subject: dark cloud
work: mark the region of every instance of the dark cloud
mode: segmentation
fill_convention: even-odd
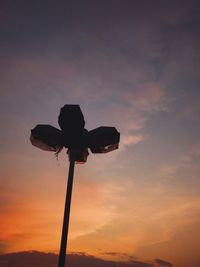
[[[50,253],[45,253],[34,251],[30,252],[23,252],[0,255],[0,267],[17,267],[21,266],[28,267],[45,267],[43,266],[56,267],[57,265],[57,255]],[[103,260],[84,253],[78,253],[76,254],[70,254],[67,258],[67,264],[72,267],[81,267],[79,266],[86,267],[153,267],[155,264],[147,263],[139,261],[117,262],[107,260]],[[164,267],[163,266],[164,261],[158,260],[156,262],[160,267]],[[168,262],[168,265],[164,265],[167,267],[172,267]]]
[[[157,263],[162,267],[171,267],[174,266],[170,263],[159,259],[156,259],[155,262]]]
[[[102,255],[115,256],[120,257],[118,256],[123,257],[129,258],[130,257],[129,254],[125,253],[113,252],[105,252],[103,253],[102,254]]]

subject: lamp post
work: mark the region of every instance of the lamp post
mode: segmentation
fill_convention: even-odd
[[[67,246],[68,233],[69,223],[70,211],[71,201],[72,189],[73,185],[73,181],[74,167],[75,161],[72,159],[71,158],[69,167],[68,180],[67,189],[65,203],[64,214],[63,223],[61,240],[60,251],[59,256],[58,267],[64,267],[65,263],[66,250]]]
[[[107,127],[103,126],[89,131],[84,128],[85,124],[83,115],[79,105],[70,105],[68,104],[61,108],[58,121],[61,130],[58,129],[50,125],[45,125],[41,124],[32,129],[31,132],[30,140],[33,145],[41,149],[48,151],[52,151],[57,154],[61,151],[63,147],[67,148],[67,152],[69,159],[69,168],[67,188],[65,203],[60,249],[58,267],[65,267],[65,262],[68,234],[68,230],[70,213],[71,199],[73,183],[74,169],[75,163],[85,163],[89,154],[88,151],[88,147],[92,153],[106,153],[118,148],[120,138],[120,134],[115,127]]]

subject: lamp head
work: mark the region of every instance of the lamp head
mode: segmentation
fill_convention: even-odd
[[[32,144],[37,147],[44,150],[57,152],[58,153],[61,151],[62,147],[66,147],[68,149],[67,152],[70,160],[74,160],[78,163],[85,163],[89,154],[88,151],[88,147],[94,153],[106,153],[114,150],[118,148],[120,139],[120,134],[115,127],[108,127],[102,126],[92,130],[88,132],[88,130],[84,128],[85,122],[82,112],[79,105],[69,105],[67,104],[61,108],[60,113],[58,118],[58,122],[61,130],[58,129],[50,125],[38,125],[33,129],[31,131],[31,135],[30,139]]]

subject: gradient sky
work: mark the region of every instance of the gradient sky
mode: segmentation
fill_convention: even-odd
[[[0,144],[1,149],[0,158],[0,209],[0,249],[2,253],[34,249],[44,251],[58,252],[60,240],[68,163],[65,152],[60,153],[58,162],[53,153],[42,151],[32,146],[29,140],[30,130],[37,124],[51,124],[58,128],[57,118],[61,107],[65,104],[80,104],[86,120],[86,128],[90,130],[101,125],[117,127],[121,134],[120,150],[104,155],[89,155],[87,164],[76,166],[68,249],[73,252],[82,251],[99,257],[120,260],[126,260],[129,256],[147,260],[158,258],[171,262],[177,267],[200,267],[199,249],[200,245],[200,123],[200,52],[200,1],[152,0],[120,0],[22,1],[1,1],[0,8]]]

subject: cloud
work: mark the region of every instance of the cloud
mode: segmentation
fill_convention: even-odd
[[[96,255],[99,255],[99,249],[104,248],[109,248],[117,254],[110,254],[110,257],[120,257],[120,252],[125,252],[129,254],[138,256],[137,252],[138,248],[145,244],[150,246],[150,245],[168,241],[171,240],[178,230],[194,223],[199,217],[199,196],[188,196],[172,194],[170,190],[167,191],[162,187],[151,186],[150,188],[138,188],[135,181],[130,184],[125,184],[123,190],[114,201],[115,211],[111,221],[99,228],[96,228],[95,231],[79,237],[70,241],[69,245],[71,250],[77,248],[80,250],[91,251]],[[167,260],[171,260],[166,255],[163,258]],[[141,258],[144,255],[140,254]],[[152,258],[156,256],[155,254]]]
[[[176,262],[176,267],[182,267],[189,266],[193,267],[199,266],[200,262],[199,253],[198,249],[200,245],[200,236],[199,225],[200,221],[195,221],[195,222],[180,228],[172,237],[170,240],[165,241],[152,244],[145,246],[139,248],[139,255],[145,255],[145,257],[156,257],[156,254],[159,253],[160,257],[164,259],[168,259],[173,262]]]
[[[168,106],[166,94],[166,91],[160,87],[160,84],[153,82],[145,82],[147,83],[139,84],[136,93],[136,95],[133,94],[133,101],[138,109],[144,111],[149,112],[168,111]]]
[[[126,253],[114,252],[102,252],[101,254],[106,256],[110,256],[114,257],[112,256],[116,257],[115,256],[119,258],[120,256],[121,260],[123,258],[127,258],[125,259],[130,258],[132,258],[132,256],[130,256],[130,255]]]
[[[56,254],[50,253],[44,253],[36,251],[29,252],[22,252],[0,255],[0,267],[7,267],[5,266],[13,267],[17,267],[22,265],[25,267],[44,267],[42,266],[56,267],[58,258]],[[136,261],[132,260],[131,261],[119,262],[107,260],[100,259],[82,252],[83,253],[75,253],[67,255],[67,264],[72,267],[86,266],[89,267],[116,267],[114,266],[123,267],[155,267],[154,263],[149,263],[140,261]],[[157,261],[157,267],[164,267],[162,260]],[[165,267],[171,267],[172,265],[167,264]]]
[[[143,136],[140,134],[136,135],[132,135],[122,136],[122,138],[121,143],[125,145],[133,145],[138,144],[138,143],[143,141],[144,140],[144,136]]]
[[[166,161],[160,164],[158,168],[156,176],[159,177],[160,185],[167,188],[173,192],[177,195],[194,196],[200,195],[198,189],[199,181],[199,173],[200,167],[199,169],[200,155],[200,148],[199,141],[195,140],[191,145],[186,147],[179,156],[178,156],[172,160],[168,158],[168,162]],[[178,185],[180,186],[175,186]]]
[[[73,195],[71,216],[70,231],[70,238],[74,239],[75,238],[89,234],[94,232],[98,229],[109,223],[115,216],[115,205],[108,203],[113,203],[114,200],[119,194],[122,189],[111,183],[104,181],[93,181],[82,177],[78,179],[76,183],[75,183]]]
[[[170,263],[159,259],[155,259],[155,263],[162,267],[171,267],[174,266]]]

